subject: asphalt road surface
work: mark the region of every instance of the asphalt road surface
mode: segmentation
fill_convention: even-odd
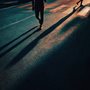
[[[80,16],[78,16],[78,13],[83,10],[86,6],[77,8],[75,12],[72,7],[76,5],[69,3],[68,5],[64,3],[60,4],[57,2],[55,2],[48,5],[47,3],[45,6],[45,21],[42,30],[38,30],[38,22],[35,17],[34,13],[31,9],[31,4],[27,4],[18,6],[11,7],[3,9],[0,10],[0,63],[0,86],[1,90],[28,90],[26,89],[35,90],[67,90],[65,89],[74,90],[90,90],[90,86],[89,88],[90,82],[90,54],[89,56],[90,50],[90,16],[84,18]]]

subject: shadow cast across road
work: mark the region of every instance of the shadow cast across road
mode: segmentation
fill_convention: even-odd
[[[65,27],[62,27],[59,33],[61,34],[66,32],[66,31],[71,29],[75,27],[78,27],[79,24],[85,20],[79,17],[76,17],[70,21],[65,25],[63,26]]]
[[[2,57],[10,51],[20,44],[32,35],[38,31],[40,31],[38,29],[32,33],[28,35],[17,43],[6,50],[4,52],[0,53],[0,57]],[[22,37],[29,33],[30,31],[35,29],[36,28],[38,27],[36,26],[34,27],[21,35],[8,43],[1,47],[0,48],[0,52],[4,50],[2,49],[4,49],[10,45],[18,40]]]
[[[70,35],[64,43],[63,45],[58,45],[57,48],[53,48],[56,49],[49,53],[45,56],[41,58],[41,62],[37,62],[40,63],[33,69],[32,73],[28,71],[28,74],[25,76],[23,76],[27,78],[24,78],[23,82],[21,81],[20,85],[19,83],[16,89],[13,90],[28,90],[26,89],[33,90],[83,90],[90,90],[90,83],[89,85],[90,79],[90,24],[90,18],[88,19],[84,19],[86,20],[82,23],[81,24],[72,35]]]
[[[73,11],[61,19],[49,28],[42,33],[34,40],[30,43],[23,49],[21,51],[10,63],[6,66],[6,70],[7,69],[14,65],[20,60],[34,48],[42,38],[43,38],[54,30],[55,30],[55,28],[59,26],[61,24],[66,20],[77,11],[77,9]]]
[[[9,42],[1,47],[0,48],[0,52],[2,50],[9,45],[14,42],[18,39],[30,32],[32,30],[36,28],[38,26],[36,26],[32,28],[21,35],[13,40]]]

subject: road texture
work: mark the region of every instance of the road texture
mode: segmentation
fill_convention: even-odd
[[[89,7],[89,5],[80,8],[80,7],[75,10],[77,11],[73,11],[73,7],[75,6],[75,2],[70,2],[67,6],[67,3],[63,2],[61,3],[59,1],[49,4],[45,4],[45,20],[42,31],[38,29],[38,22],[35,17],[34,13],[31,9],[31,5],[30,3],[18,6],[11,7],[3,9],[0,10],[0,63],[0,84],[1,90],[28,90],[26,89],[35,90],[67,90],[65,89],[74,90],[90,90],[89,84],[90,82],[90,71],[89,73],[90,65],[90,54],[89,56],[90,48],[90,25],[90,17],[85,17],[78,16],[80,11],[82,11],[85,7]],[[88,0],[83,4],[87,5]]]

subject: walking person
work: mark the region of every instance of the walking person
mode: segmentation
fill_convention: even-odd
[[[84,5],[82,5],[83,1],[84,0],[80,0],[77,2],[77,6],[79,2],[80,3],[80,7]]]
[[[38,20],[40,25],[39,27],[41,30],[42,24],[43,26],[44,16],[44,1],[46,2],[46,0],[37,0],[32,0],[32,10],[35,10],[35,15]]]

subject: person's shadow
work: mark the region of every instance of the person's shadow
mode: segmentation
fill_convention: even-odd
[[[77,9],[74,10],[69,14],[61,19],[56,23],[42,33],[33,41],[26,46],[13,60],[6,66],[6,70],[7,69],[14,65],[20,60],[29,52],[37,45],[40,40],[50,33],[54,30],[55,30],[55,28],[59,26],[61,24],[72,15],[74,14]]]

